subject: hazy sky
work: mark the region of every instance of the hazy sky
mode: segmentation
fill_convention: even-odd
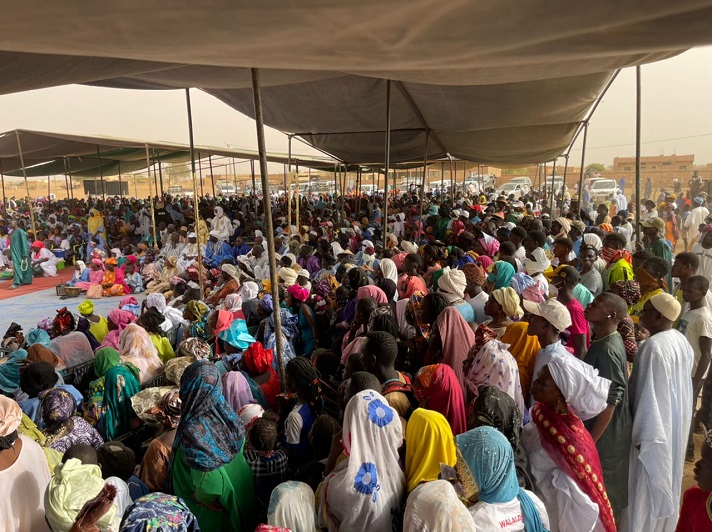
[[[77,86],[65,86],[0,97],[0,132],[19,128],[81,134],[92,134],[187,143],[188,139],[184,91],[136,91]],[[644,155],[694,153],[696,164],[712,163],[712,46],[692,50],[668,60],[643,66],[642,134]],[[598,162],[610,165],[615,156],[634,156],[635,124],[635,68],[622,71],[596,112],[589,129],[586,163]],[[197,90],[192,90],[192,98],[195,138],[196,144],[256,148],[254,122],[215,99]],[[286,136],[268,129],[266,140],[268,151],[287,151]],[[303,144],[297,143],[292,146],[295,153],[307,154],[316,153]],[[578,166],[580,159],[580,149],[573,149],[571,165]]]

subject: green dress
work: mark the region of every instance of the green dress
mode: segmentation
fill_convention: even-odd
[[[178,446],[172,468],[173,493],[183,499],[196,517],[202,530],[210,531],[243,530],[255,530],[257,514],[252,472],[244,457],[242,450],[227,464],[214,471],[207,472],[191,469],[185,460],[181,446]],[[209,508],[212,503],[218,503],[227,511],[216,511]]]
[[[32,273],[27,233],[22,229],[18,227],[10,234],[10,253],[13,266],[13,286],[28,285],[32,283]]]

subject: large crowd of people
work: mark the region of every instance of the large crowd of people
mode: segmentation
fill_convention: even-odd
[[[12,322],[3,337],[0,364],[0,530],[113,531],[223,530],[360,531],[700,531],[712,529],[712,379],[707,377],[712,355],[712,224],[703,191],[677,205],[678,195],[647,202],[639,218],[615,198],[591,208],[562,200],[562,215],[550,213],[546,199],[532,191],[519,200],[488,193],[445,197],[397,192],[384,204],[383,196],[302,196],[287,207],[284,196],[271,199],[273,227],[266,225],[262,200],[255,196],[186,198],[62,200],[29,205],[15,199],[0,220],[1,275],[12,280],[11,289],[30,284],[36,276],[54,277],[62,263],[75,271],[67,286],[81,290],[81,299],[65,299],[60,310],[26,330]],[[683,464],[696,458],[695,442],[701,457],[695,467],[697,485],[682,493]],[[679,247],[668,214],[684,212],[685,244]],[[116,305],[106,316],[94,311],[97,299],[115,297]]]

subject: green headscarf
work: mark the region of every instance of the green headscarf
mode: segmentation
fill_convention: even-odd
[[[105,408],[105,415],[103,424],[105,441],[110,441],[130,430],[130,423],[136,416],[131,403],[131,398],[140,391],[140,384],[137,376],[128,365],[118,365],[109,369],[105,376],[103,404]]]
[[[93,365],[95,373],[98,378],[104,377],[109,369],[120,364],[120,355],[117,350],[109,346],[101,348],[96,351]]]

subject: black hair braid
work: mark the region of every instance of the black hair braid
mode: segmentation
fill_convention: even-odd
[[[321,413],[323,406],[322,393],[320,383],[320,374],[308,358],[302,357],[297,357],[289,361],[286,367],[286,371],[294,381],[297,388],[305,394],[308,404],[317,414]]]

